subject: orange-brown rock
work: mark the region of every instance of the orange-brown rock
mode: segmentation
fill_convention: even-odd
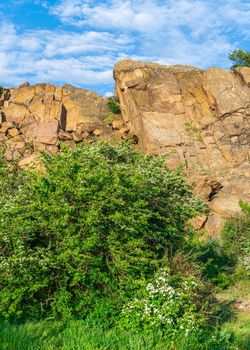
[[[18,150],[18,142],[25,142],[25,148],[32,152],[37,151],[47,151],[53,154],[59,147],[59,141],[68,141],[73,140],[76,142],[84,141],[93,132],[98,136],[106,133],[102,132],[107,129],[107,125],[103,121],[110,113],[107,108],[107,99],[103,98],[96,93],[83,89],[75,88],[69,85],[60,87],[49,84],[38,84],[34,86],[24,83],[17,88],[6,90],[0,97],[0,139],[1,145],[4,145],[6,158],[9,160],[25,157],[24,163],[28,162],[32,158],[30,153],[23,155]]]
[[[114,69],[114,76],[116,83],[116,92],[120,102],[122,114],[125,126],[129,128],[131,133],[138,136],[140,149],[156,154],[165,154],[167,163],[171,166],[184,165],[189,176],[197,182],[197,192],[206,199],[211,209],[215,215],[208,218],[206,226],[212,232],[218,232],[223,224],[224,219],[238,212],[239,208],[238,202],[240,198],[250,202],[250,68],[243,67],[237,68],[233,71],[226,71],[216,68],[212,68],[206,71],[197,68],[186,66],[174,66],[168,67],[152,63],[135,62],[131,60],[125,60],[118,63]]]
[[[40,170],[44,170],[44,168],[42,162],[41,157],[39,153],[35,153],[28,155],[20,160],[19,163],[20,168],[27,168]]]
[[[51,120],[43,123],[35,123],[31,125],[30,126],[26,132],[26,137],[31,141],[40,142],[38,143],[53,145],[57,143],[58,137],[59,125],[58,120],[54,119]]]
[[[30,120],[32,120],[40,125],[55,119],[59,122],[61,129],[65,131],[76,131],[79,126],[88,128],[92,126],[93,130],[100,124],[100,120],[107,112],[105,108],[104,99],[96,93],[88,90],[77,88],[67,85],[60,87],[48,84],[38,84],[34,86],[24,84],[15,89],[10,89],[8,97],[7,104],[0,109],[4,117],[8,122],[12,122],[20,126],[30,124]]]
[[[122,117],[118,117],[120,118],[115,118],[112,123],[113,128],[116,129],[120,130],[121,129],[124,127],[124,123]]]

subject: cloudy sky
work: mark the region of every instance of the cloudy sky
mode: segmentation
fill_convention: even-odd
[[[68,83],[98,91],[105,96],[113,91],[112,69],[114,64],[121,59],[129,57],[136,60],[153,61],[168,65],[177,64],[195,65],[204,69],[214,65],[224,68],[229,68],[228,53],[237,48],[250,49],[250,0],[88,0],[0,0],[0,85],[7,86],[15,86],[27,80],[31,83],[48,82],[61,85]]]

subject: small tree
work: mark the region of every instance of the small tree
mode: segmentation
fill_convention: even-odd
[[[241,49],[236,49],[238,50],[234,50],[230,55],[229,53],[229,59],[233,61],[234,63],[232,67],[233,68],[240,66],[250,67],[250,53],[249,51],[245,51]]]

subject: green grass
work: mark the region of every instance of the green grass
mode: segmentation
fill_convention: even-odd
[[[231,302],[238,300],[249,300],[250,302],[250,279],[243,279],[241,280],[240,280],[228,289],[226,290],[222,293],[220,293],[220,297],[224,299],[224,300],[233,301]]]
[[[237,313],[236,318],[236,319],[231,322],[227,323],[224,327],[227,331],[232,332],[235,334],[235,340],[234,342],[237,347],[241,350],[250,350],[250,315],[249,310],[247,311],[242,311]]]
[[[98,327],[94,327],[90,328],[80,321],[71,321],[67,323],[59,322],[50,322],[28,323],[19,326],[7,325],[1,327],[0,334],[0,349],[3,350],[86,350],[150,350],[177,349],[171,346],[170,342],[161,340],[157,334],[142,336],[138,334],[131,334],[113,329],[113,330],[106,331]]]
[[[170,350],[225,350],[229,349],[227,346],[221,345],[214,347],[206,343],[191,342],[187,345],[183,337],[174,343],[169,340],[162,338],[160,334],[137,334],[116,330],[118,329],[105,330],[99,327],[89,327],[82,321],[58,322],[46,321],[41,322],[27,323],[18,325],[2,324],[0,327],[0,350],[99,350]],[[249,335],[250,320],[242,318],[236,323],[226,325],[225,329],[236,332],[235,344],[238,350],[250,350]]]
[[[235,313],[235,317],[229,322],[224,325],[224,329],[235,334],[235,345],[241,350],[250,350],[250,312],[249,308],[240,311],[236,309]],[[240,280],[228,289],[218,295],[218,297],[220,300],[232,305],[237,301],[243,301],[241,302],[247,301],[249,304],[250,298],[250,279],[243,279]]]

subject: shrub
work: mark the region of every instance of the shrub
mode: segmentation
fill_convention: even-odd
[[[110,111],[114,114],[119,114],[121,113],[120,106],[119,102],[116,100],[112,98],[111,97],[107,103],[107,105]]]
[[[25,179],[25,175],[22,171],[18,171],[18,169],[17,165],[15,161],[11,162],[6,162],[5,158],[4,157],[4,150],[0,148],[0,202],[7,199],[8,197],[8,201],[10,198],[18,188],[20,184],[21,184],[26,181]]]
[[[141,298],[136,298],[125,306],[122,311],[121,324],[126,328],[138,331],[161,329],[166,334],[175,338],[181,334],[187,336],[192,333],[196,333],[207,328],[212,315],[211,307],[213,300],[210,290],[204,283],[193,276],[183,277],[172,276],[168,269],[161,269],[156,275],[153,283],[147,284],[145,291]]]
[[[202,201],[193,197],[191,188],[185,181],[179,170],[170,170],[166,167],[164,159],[134,152],[127,144],[112,146],[106,143],[83,144],[73,149],[64,148],[62,152],[52,157],[44,156],[45,172],[33,172],[25,174],[25,181],[20,181],[14,192],[0,199],[0,315],[5,318],[36,317],[86,317],[90,314],[110,320],[127,298],[131,298],[133,294],[153,273],[171,253],[175,252],[188,235],[185,223],[203,209]]]
[[[241,201],[240,205],[242,209],[242,213],[235,216],[227,221],[222,231],[222,236],[223,244],[225,249],[229,254],[234,255],[237,259],[241,267],[246,271],[250,273],[250,205]]]
[[[227,251],[219,239],[211,239],[206,242],[200,242],[190,243],[186,246],[184,250],[184,254],[191,265],[193,269],[200,273],[202,277],[209,282],[221,288],[228,287],[232,282],[232,277],[237,261],[235,255]]]

